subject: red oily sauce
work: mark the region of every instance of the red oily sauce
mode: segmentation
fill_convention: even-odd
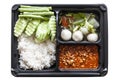
[[[71,69],[69,68],[76,69],[91,69],[96,68],[94,69],[98,68],[99,62],[98,64],[99,60],[98,51],[98,46],[94,45],[60,45],[59,52],[60,50],[59,63],[59,68],[66,69]]]

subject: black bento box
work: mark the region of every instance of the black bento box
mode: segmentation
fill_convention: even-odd
[[[28,5],[37,6],[52,6],[54,13],[55,11],[56,19],[57,30],[56,41],[56,46],[57,44],[56,53],[56,61],[55,65],[54,65],[48,69],[35,71],[31,70],[24,70],[19,67],[19,61],[18,63],[19,57],[19,56],[17,48],[17,38],[13,35],[15,23],[17,21],[19,12],[18,11],[19,6],[20,8],[20,4],[17,4],[12,7],[12,27],[11,25],[12,30],[12,34],[11,39],[12,37],[11,44],[11,72],[14,76],[21,77],[40,77],[46,77],[44,76],[52,77],[52,76],[56,77],[60,76],[63,77],[67,77],[67,76],[71,77],[75,77],[92,76],[105,76],[107,74],[108,70],[108,26],[107,13],[107,9],[106,5],[102,4],[71,4],[67,5],[59,4],[55,5],[50,4],[50,5],[45,4],[39,5],[40,4],[34,5],[35,4],[30,4]],[[60,33],[59,33],[61,29],[60,28],[59,22],[60,18],[59,17],[60,13],[64,13],[65,12],[83,12],[94,13],[98,15],[99,19],[100,26],[99,29],[99,39],[98,41],[93,43],[89,42],[76,42],[68,41],[70,42],[65,42],[60,39]],[[97,69],[89,70],[67,70],[69,71],[60,70],[58,66],[59,56],[59,52],[58,48],[60,44],[76,44],[89,45],[94,44],[99,46],[99,67]]]

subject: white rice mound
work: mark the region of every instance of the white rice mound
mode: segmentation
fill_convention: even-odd
[[[18,40],[18,47],[20,58],[19,57],[20,68],[26,69],[41,70],[45,68],[49,68],[50,67],[54,64],[55,60],[55,43],[54,43],[49,40],[45,41],[47,42],[38,43],[40,44],[36,43],[35,42],[35,41],[33,37],[28,37],[24,34],[20,36]]]

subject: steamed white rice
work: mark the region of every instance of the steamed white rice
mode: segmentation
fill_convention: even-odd
[[[19,60],[20,64],[20,67],[24,69],[29,69],[38,70],[42,70],[44,68],[48,68],[52,66],[54,64],[55,60],[55,43],[53,43],[49,40],[48,40],[45,42],[39,43],[39,44],[34,41],[33,37],[27,37],[27,36],[23,34],[23,35],[19,37],[18,42],[18,48],[20,56]]]

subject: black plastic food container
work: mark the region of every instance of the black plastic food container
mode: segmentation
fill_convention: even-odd
[[[48,69],[40,70],[42,71],[38,70],[39,71],[27,70],[21,69],[19,66],[19,61],[18,63],[19,57],[19,56],[17,48],[17,38],[13,35],[13,31],[15,24],[16,20],[17,21],[19,13],[18,9],[20,6],[20,4],[19,4],[12,6],[12,24],[11,29],[12,27],[11,46],[11,71],[14,76],[21,77],[19,76],[28,77],[26,76],[32,77],[39,76],[37,77],[42,77],[46,76],[50,77],[53,76],[57,77],[58,76],[65,77],[69,76],[70,77],[74,77],[93,76],[105,76],[107,74],[108,68],[108,29],[107,12],[107,7],[103,4],[83,4],[71,5],[73,4],[68,5],[64,5],[60,4],[56,5],[49,5],[45,4],[41,5],[37,4],[38,5],[31,4],[29,5],[36,6],[52,6],[54,13],[55,11],[56,19],[57,30],[56,41],[56,47],[57,45],[56,52],[56,62],[53,66]],[[68,41],[69,42],[63,41],[61,40],[60,35],[61,29],[59,24],[60,18],[61,17],[59,17],[61,13],[65,13],[66,12],[81,12],[94,13],[98,16],[99,20],[98,20],[100,24],[99,31],[99,39],[98,41],[93,43],[85,41],[80,42]],[[59,67],[59,45],[60,45],[63,44],[80,45],[98,45],[99,49],[99,67],[96,69],[86,70],[82,69],[78,70],[60,70]]]

